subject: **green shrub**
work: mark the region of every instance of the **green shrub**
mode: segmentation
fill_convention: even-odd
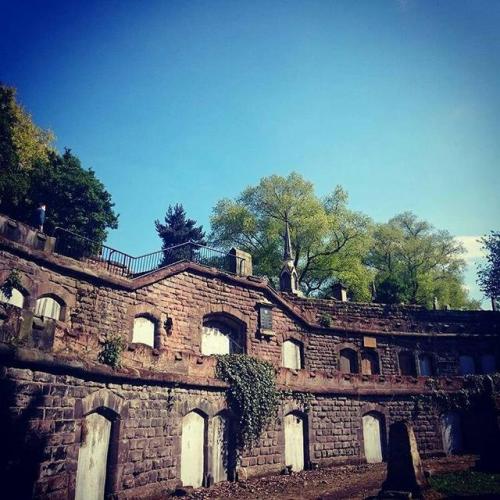
[[[98,361],[111,367],[115,369],[121,367],[121,356],[123,351],[126,347],[126,343],[122,337],[118,335],[109,335],[106,339],[101,350],[98,355]]]
[[[323,313],[319,318],[319,324],[324,327],[330,327],[332,323],[332,319],[331,315],[327,313]]]
[[[22,287],[21,276],[17,269],[13,269],[10,273],[5,282],[0,286],[0,290],[9,301],[12,296],[13,289],[18,289],[19,291]]]

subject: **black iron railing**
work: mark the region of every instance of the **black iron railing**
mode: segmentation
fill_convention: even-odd
[[[178,245],[162,250],[137,257],[132,256],[62,228],[57,227],[55,231],[56,243],[54,252],[83,261],[87,261],[95,266],[103,268],[114,274],[134,278],[151,272],[166,266],[182,261],[189,261],[237,274],[241,274],[243,267],[243,259],[227,252],[190,242]]]

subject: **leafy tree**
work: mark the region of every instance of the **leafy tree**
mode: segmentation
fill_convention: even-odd
[[[33,169],[35,165],[48,159],[49,152],[53,150],[53,134],[49,131],[43,130],[34,124],[30,115],[16,102],[16,90],[0,83],[0,207],[2,211],[9,214],[23,204],[23,198],[29,184],[29,177],[27,173]]]
[[[319,295],[326,293],[333,282],[340,280],[348,286],[355,300],[368,300],[370,295],[369,288],[371,274],[362,263],[362,258],[368,249],[370,222],[369,218],[347,208],[347,194],[340,186],[321,200],[316,194],[312,184],[295,172],[286,177],[274,176],[262,178],[257,186],[248,187],[234,200],[224,199],[219,201],[213,210],[211,221],[211,240],[222,246],[236,246],[253,254],[255,272],[268,276],[272,283],[277,283],[282,264],[285,221],[289,221],[292,245],[301,288],[308,295],[314,294]]]
[[[156,230],[162,241],[162,249],[166,249],[170,247],[184,243],[191,242],[202,245],[206,245],[205,236],[202,226],[196,227],[196,221],[192,219],[186,218],[186,213],[181,203],[173,206],[169,205],[164,218],[164,225],[157,219],[155,223]]]
[[[487,252],[486,258],[487,262],[485,265],[481,266],[478,272],[478,282],[483,293],[495,302],[500,296],[500,232],[492,231],[490,235],[486,236],[481,239],[483,249]]]
[[[83,168],[78,158],[67,149],[62,155],[56,152],[52,145],[53,138],[52,134],[37,127],[29,116],[16,101],[14,89],[0,84],[0,211],[14,218],[32,224],[34,211],[39,202],[47,203],[47,219],[43,229],[50,235],[57,225],[101,243],[105,240],[108,229],[117,227],[118,218],[114,211],[110,195],[92,170]]]
[[[114,212],[110,194],[106,190],[103,184],[96,178],[93,170],[82,168],[80,160],[67,149],[64,154],[50,153],[48,161],[41,164],[29,174],[30,182],[25,201],[26,213],[32,214],[39,202],[43,201],[47,203],[48,217],[44,227],[48,233],[52,233],[56,226],[72,231],[98,242],[103,242],[106,237],[108,228],[117,228],[118,218]]]
[[[400,303],[421,304],[431,308],[435,296],[441,304],[447,304],[456,308],[468,307],[477,309],[478,303],[468,300],[466,291],[463,285],[463,270],[465,263],[460,257],[464,249],[448,232],[435,230],[431,224],[418,218],[410,212],[405,212],[391,219],[388,223],[377,225],[373,235],[373,243],[366,262],[377,271],[376,280],[376,301],[386,303]]]

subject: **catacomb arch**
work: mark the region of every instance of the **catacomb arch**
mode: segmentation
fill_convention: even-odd
[[[365,458],[368,463],[378,463],[384,460],[385,443],[386,439],[385,426],[385,417],[383,413],[376,411],[369,411],[362,416],[362,429],[364,453]]]
[[[197,409],[189,412],[182,418],[181,447],[180,473],[183,486],[201,487],[203,485],[206,472],[207,428],[207,415]]]
[[[35,305],[35,309],[34,314],[41,317],[53,319],[58,321],[60,320],[64,320],[65,315],[66,305],[62,298],[54,294],[47,294],[41,296],[37,298]]]
[[[291,466],[292,471],[299,471],[304,469],[308,461],[308,426],[306,414],[300,411],[294,410],[285,415],[283,419],[284,435],[285,461],[286,467]]]
[[[201,337],[201,353],[205,355],[242,353],[246,353],[246,325],[242,321],[235,317],[226,313],[213,313],[203,317]]]

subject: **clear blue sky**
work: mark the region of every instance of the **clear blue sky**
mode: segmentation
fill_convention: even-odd
[[[189,215],[207,226],[212,207],[221,197],[232,197],[263,176],[297,171],[314,182],[320,195],[340,184],[350,193],[350,206],[382,222],[407,209],[456,235],[479,235],[500,227],[500,2],[476,0],[256,1],[24,1],[1,2],[0,35],[0,79],[18,88],[20,99],[38,124],[56,132],[58,148],[71,147],[86,167],[92,167],[114,197],[121,227],[110,235],[109,244],[136,255],[159,247],[152,220],[163,215],[168,204],[183,203]]]

